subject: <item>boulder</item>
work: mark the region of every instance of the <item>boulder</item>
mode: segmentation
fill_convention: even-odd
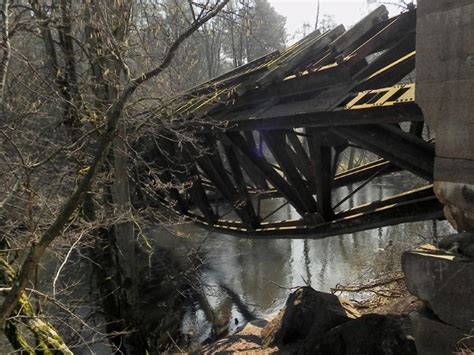
[[[454,326],[466,332],[470,332],[474,324],[474,260],[439,250],[431,250],[425,248],[403,253],[402,258],[402,268],[406,278],[407,287],[410,292],[426,302],[429,307],[443,322]]]
[[[469,258],[474,259],[474,233],[464,232],[446,236],[442,238],[438,244],[439,248],[459,254]]]
[[[458,353],[462,353],[461,350],[465,350],[466,354],[468,349],[474,350],[474,337],[468,337],[464,332],[459,329],[439,321],[430,311],[425,310],[412,313],[410,316],[412,323],[412,329],[415,337],[416,347],[419,354],[440,355]]]
[[[350,302],[335,295],[317,291],[309,287],[301,287],[291,294],[288,299],[285,306],[279,313],[262,332],[265,346],[283,346],[301,341],[310,335],[314,336],[322,334],[334,327],[350,320],[356,319],[360,315]]]
[[[299,354],[349,355],[391,355],[406,354],[404,355],[416,354],[416,350],[414,342],[412,338],[406,336],[402,328],[402,317],[374,314],[367,314],[355,320],[349,321],[335,327],[324,334],[317,337],[307,339],[297,352]]]

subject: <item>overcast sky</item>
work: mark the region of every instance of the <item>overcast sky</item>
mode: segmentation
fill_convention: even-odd
[[[287,32],[289,36],[289,41],[291,42],[291,36],[298,30],[302,28],[303,23],[309,23],[313,28],[316,15],[317,0],[268,0],[277,12],[286,17],[286,22]],[[368,0],[321,0],[320,11],[320,19],[325,14],[333,15],[335,20],[336,24],[343,24],[347,28],[354,24],[369,12],[369,8],[367,4]],[[395,8],[391,8],[391,16],[396,15],[400,10]],[[376,5],[370,5],[370,9],[374,9]]]

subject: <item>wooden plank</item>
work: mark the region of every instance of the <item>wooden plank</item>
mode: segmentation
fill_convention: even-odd
[[[265,87],[273,83],[281,80],[286,76],[293,74],[293,71],[300,65],[305,62],[308,57],[324,57],[324,51],[328,46],[332,42],[345,31],[344,26],[340,25],[318,37],[312,42],[299,51],[294,51],[289,57],[275,65],[275,67],[264,74],[261,78],[257,79],[257,84],[260,88]]]
[[[350,53],[345,53],[350,59],[350,61],[357,61],[369,55],[389,48],[388,46],[393,46],[398,41],[409,33],[415,31],[416,27],[416,10],[412,10],[401,14],[400,15],[390,19],[385,26],[384,26],[371,37]]]
[[[415,69],[415,34],[409,34],[393,47],[384,53],[363,70],[356,74],[354,78],[363,81],[352,90],[354,91],[361,91],[394,85]]]
[[[373,107],[365,109],[351,110],[340,110],[323,112],[315,110],[308,110],[303,112],[295,110],[291,112],[285,112],[284,115],[254,119],[247,119],[239,121],[235,121],[226,131],[264,130],[289,129],[305,127],[330,127],[345,126],[366,125],[380,123],[394,123],[419,121],[423,121],[423,115],[420,108],[414,103],[410,102],[397,104],[389,107]]]
[[[366,16],[358,22],[347,31],[337,38],[331,45],[332,49],[339,53],[349,50],[357,43],[358,38],[362,37],[366,33],[375,25],[384,21],[388,19],[388,12],[385,6],[381,5]]]

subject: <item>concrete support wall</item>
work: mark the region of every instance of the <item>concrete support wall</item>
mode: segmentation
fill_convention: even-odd
[[[449,221],[459,230],[474,230],[474,0],[418,0],[416,72],[417,72],[416,100],[422,109],[428,124],[436,133],[435,186],[435,191],[440,200],[446,205],[445,214]]]

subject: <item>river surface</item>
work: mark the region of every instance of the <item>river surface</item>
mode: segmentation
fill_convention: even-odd
[[[285,239],[251,240],[205,230],[191,223],[185,223],[171,227],[172,231],[156,226],[148,226],[147,234],[159,248],[169,248],[177,255],[186,258],[190,251],[198,249],[204,263],[200,273],[200,279],[205,286],[205,294],[210,306],[221,323],[227,323],[230,334],[246,321],[236,305],[223,290],[222,286],[232,289],[255,316],[269,318],[281,309],[292,289],[298,286],[309,285],[318,290],[327,291],[339,284],[353,284],[367,282],[383,272],[400,270],[400,253],[420,244],[436,241],[436,237],[452,233],[453,229],[444,221],[425,221],[397,225],[316,240],[304,239]],[[375,179],[339,207],[344,209],[399,193],[407,189],[422,186],[423,182],[408,173],[397,173]],[[192,304],[186,311],[182,326],[183,333],[189,334],[195,344],[209,338],[212,327],[199,304]],[[76,354],[109,354],[110,348],[101,342],[89,346],[76,348]],[[291,206],[287,205],[271,216],[270,221],[299,217]],[[270,213],[285,202],[279,199],[271,199],[261,203],[262,216]],[[335,190],[333,196],[333,205],[342,200],[360,184]],[[0,353],[8,353],[9,346],[0,346]],[[91,283],[89,287],[80,291],[89,294]],[[80,263],[74,266],[76,276]],[[231,208],[223,204],[222,211]],[[57,266],[51,266],[51,275]],[[6,340],[0,338],[0,344]]]
[[[400,270],[400,257],[402,252],[420,244],[436,241],[437,237],[448,234],[454,231],[446,221],[425,221],[397,225],[316,240],[305,239],[293,240],[278,239],[258,240],[244,239],[219,233],[207,231],[188,223],[175,227],[178,234],[186,240],[192,239],[197,244],[204,256],[205,266],[201,276],[206,286],[208,300],[217,317],[229,324],[230,333],[246,322],[236,306],[219,286],[224,285],[237,293],[253,313],[260,317],[271,317],[283,306],[291,290],[298,286],[309,285],[318,290],[327,291],[339,284],[355,284],[369,281],[384,272]],[[423,182],[406,173],[396,173],[375,180],[340,206],[343,209],[400,193],[406,189],[422,186]],[[192,334],[202,341],[210,335],[211,327],[202,310],[196,305],[187,311],[183,324],[183,332]],[[299,217],[294,209],[287,205],[272,216],[270,220],[279,220]],[[277,198],[262,202],[262,215],[269,214],[285,202]],[[333,205],[349,194],[358,185],[337,189],[333,198]],[[156,233],[156,239],[163,235],[162,231]],[[182,253],[190,245],[185,242]]]

